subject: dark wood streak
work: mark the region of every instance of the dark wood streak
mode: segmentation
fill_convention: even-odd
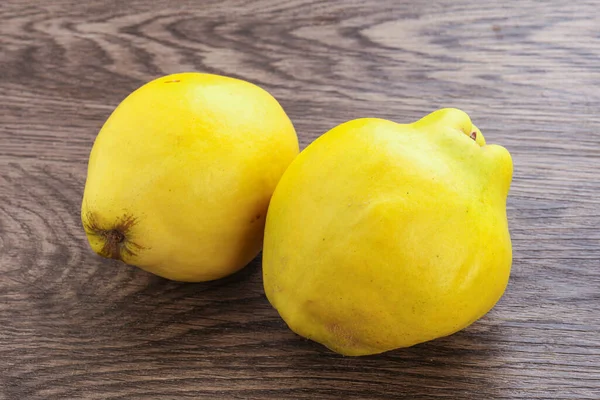
[[[404,1],[228,0],[193,2],[112,1],[100,2],[9,0],[0,3],[0,342],[0,399],[156,399],[160,398],[323,399],[409,398],[414,399],[598,399],[600,395],[600,162],[600,49],[598,3],[593,1],[510,1],[501,3],[436,0],[429,2]],[[262,290],[260,258],[231,278],[204,284],[184,284],[166,281],[114,260],[101,259],[89,249],[79,213],[87,161],[94,137],[114,107],[136,87],[160,75],[191,70],[218,73],[250,80],[277,96],[296,126],[303,147],[336,124],[358,117],[381,117],[409,123],[440,107],[457,107],[467,111],[490,143],[504,144],[514,157],[515,173],[507,210],[514,247],[514,264],[508,291],[492,312],[466,330],[440,340],[372,357],[344,358],[293,334],[269,305]]]

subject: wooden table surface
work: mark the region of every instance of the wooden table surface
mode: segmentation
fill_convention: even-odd
[[[365,399],[369,398],[450,399],[600,399],[600,7],[599,1],[518,1],[490,2],[435,0],[428,2],[385,0],[338,1],[296,0],[267,1],[150,1],[3,0],[0,7],[0,399],[234,399]],[[369,116],[409,122],[445,105],[465,109],[491,142],[506,146],[514,157],[515,173],[507,210],[515,254],[511,280],[504,297],[488,315],[464,331],[436,341],[376,356],[344,358],[290,332],[267,301],[262,290],[260,257],[240,273],[223,280],[201,284],[173,283],[91,253],[78,217],[89,151],[97,132],[113,108],[133,89],[162,74],[191,70],[225,74],[255,82],[277,96],[297,128],[302,148],[331,127],[353,118]]]

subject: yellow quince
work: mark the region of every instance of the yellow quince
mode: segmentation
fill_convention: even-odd
[[[280,177],[299,151],[297,137],[291,122],[277,101],[266,91],[248,82],[228,77],[198,73],[182,73],[162,77],[146,84],[128,96],[116,109],[103,126],[95,141],[90,157],[81,213],[82,221],[91,247],[98,254],[134,265],[166,278],[182,281],[203,281],[221,278],[240,269],[256,256],[262,246],[265,217],[270,199]]]
[[[466,327],[487,313],[501,297],[508,282],[512,256],[506,213],[506,201],[512,177],[512,159],[505,147],[486,144],[484,137],[465,112],[455,109],[441,109],[409,125],[374,118],[358,119],[339,125],[308,146],[291,164],[277,186],[268,211],[263,254],[264,289],[269,300],[292,330],[343,355],[367,355],[413,345],[451,334]]]

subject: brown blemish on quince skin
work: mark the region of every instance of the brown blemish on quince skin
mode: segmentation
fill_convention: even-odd
[[[350,331],[349,329],[344,328],[341,324],[335,323],[330,323],[326,325],[326,328],[332,336],[339,340],[341,340],[343,344],[349,347],[356,347],[361,344]]]
[[[137,224],[137,218],[126,214],[110,229],[105,229],[98,223],[98,219],[93,212],[87,211],[87,221],[84,225],[86,233],[98,236],[102,238],[104,244],[99,254],[104,257],[123,261],[124,256],[133,257],[137,255],[139,251],[145,248],[132,241],[130,231],[133,226]]]

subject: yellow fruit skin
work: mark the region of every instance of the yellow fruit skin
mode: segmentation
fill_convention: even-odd
[[[264,286],[267,297],[293,331],[318,342],[339,353],[352,356],[372,354],[409,346],[451,334],[471,324],[490,310],[503,294],[509,278],[512,256],[506,213],[506,199],[512,177],[512,159],[503,147],[485,144],[485,139],[463,111],[444,108],[412,124],[401,124],[379,119],[359,119],[342,124],[323,135],[301,153],[284,173],[270,204],[266,225],[263,261]],[[476,131],[476,141],[468,136]]]
[[[221,278],[242,268],[260,251],[268,203],[280,177],[299,151],[297,137],[291,122],[277,101],[263,89],[244,81],[216,75],[196,73],[180,73],[159,78],[141,87],[126,98],[109,117],[97,137],[91,152],[81,214],[83,224],[92,249],[100,255],[118,259],[163,277],[180,281],[205,281]]]

